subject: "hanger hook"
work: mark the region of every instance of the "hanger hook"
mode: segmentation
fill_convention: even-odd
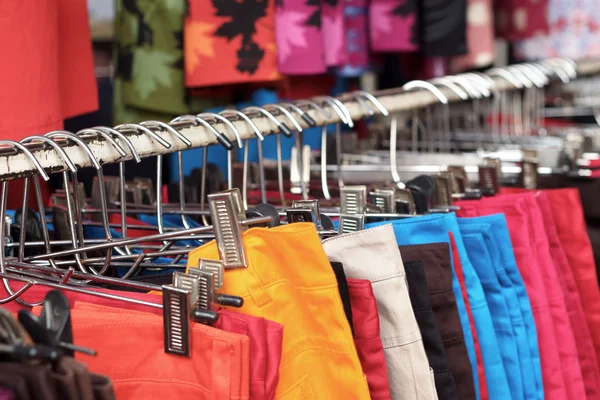
[[[416,89],[424,89],[430,91],[438,100],[441,104],[448,105],[448,100],[444,94],[435,86],[427,81],[419,80],[413,80],[403,85],[402,89],[405,91],[410,91]]]
[[[317,125],[315,120],[307,113],[295,104],[287,102],[281,102],[283,103],[279,103],[284,107],[286,107],[300,114],[301,118],[307,123],[309,127],[314,127]]]
[[[184,143],[186,147],[191,148],[192,144],[190,140],[179,131],[172,126],[164,122],[152,120],[153,121],[144,121],[139,124],[140,125],[149,129],[149,130],[158,129],[163,129],[168,132],[177,137],[180,141]]]
[[[37,159],[33,156],[32,152],[28,150],[25,146],[17,142],[9,140],[0,140],[0,145],[7,145],[16,148],[24,153],[26,157],[30,159],[36,169],[45,181],[49,181],[49,177]],[[0,221],[3,223],[5,221]]]
[[[30,142],[34,140],[38,140],[43,142],[49,145],[56,151],[59,156],[65,163],[65,164],[71,172],[77,172],[77,168],[72,162],[64,150],[60,145],[49,138],[42,136],[36,135],[34,136],[30,136],[25,138],[20,141],[20,143],[25,144]]]
[[[577,70],[578,66],[574,61],[569,59],[565,57],[554,57],[553,60],[558,63],[562,65],[563,69],[568,73],[570,78],[572,79],[576,79],[578,75]]]
[[[281,136],[276,134],[276,158],[278,182],[278,188],[281,204],[285,206],[285,196],[283,182],[283,166],[281,146]],[[262,107],[256,106],[250,106],[240,110],[243,112],[258,112],[264,115],[275,124],[286,137],[292,137],[292,131],[269,111]],[[261,149],[259,146],[259,152]],[[265,196],[266,198],[266,191]]]
[[[45,134],[44,136],[49,138],[56,139],[54,138],[70,140],[80,147],[87,155],[93,167],[97,170],[101,168],[100,164],[87,144],[80,138],[71,132],[62,130],[54,131]]]
[[[329,119],[333,116],[332,115],[329,111],[325,109],[313,101],[309,100],[298,100],[294,102],[296,105],[301,106],[306,105],[321,113],[325,118]]]
[[[549,84],[549,80],[547,76],[536,66],[530,63],[526,63],[518,65],[517,64],[517,68],[521,69],[525,74],[529,74],[530,79],[534,80],[534,78],[537,82],[536,86],[541,89],[542,88]]]
[[[482,78],[472,74],[466,74],[461,74],[457,76],[457,79],[462,86],[468,91],[467,87],[476,92],[477,94],[476,98],[480,99],[485,96],[486,98],[491,96],[489,83],[482,80]]]
[[[440,85],[445,87],[451,90],[455,94],[462,100],[467,100],[471,97],[467,93],[458,87],[452,80],[447,77],[434,78],[436,79],[431,80],[431,83],[435,85]]]
[[[257,147],[259,166],[259,181],[261,197],[261,202],[265,203],[267,202],[265,182],[264,164],[262,142],[264,141],[264,137],[259,129],[252,119],[242,112],[234,109],[227,109],[218,113],[221,115],[237,116],[244,120],[251,128],[258,140]],[[243,173],[243,180],[242,184],[243,188],[242,192],[243,196],[244,207],[248,208],[247,195],[247,184],[248,162],[248,155],[249,147],[247,142],[244,150]]]
[[[570,74],[564,69],[564,67],[552,59],[545,59],[547,60],[542,60],[537,63],[541,65],[546,68],[559,78],[563,84],[569,83],[571,80]]]
[[[101,205],[101,213],[103,226],[107,240],[112,241],[112,236],[109,224],[108,208],[106,200],[102,167],[87,144],[75,134],[67,131],[62,130],[47,133],[44,136],[51,138],[61,138],[71,140],[84,150],[96,170],[99,185]],[[73,174],[73,194],[75,198],[76,216],[78,220],[78,232],[83,245],[83,228],[81,218],[81,210],[78,209],[79,205],[77,200],[79,196],[76,178],[77,174]],[[103,266],[99,272],[90,266],[92,273],[99,275],[104,274],[110,265],[112,252],[107,250],[105,261]],[[79,267],[83,272],[87,271],[81,263]],[[66,186],[65,190],[67,197],[69,191]],[[69,196],[66,201],[69,202]]]
[[[234,134],[239,148],[243,148],[243,144],[240,133],[233,123],[226,118],[219,114],[214,113],[210,112],[205,112],[197,115],[200,118],[211,118],[214,120],[220,121],[226,124],[231,130]],[[228,189],[233,189],[233,156],[231,151],[227,151],[227,183]]]
[[[505,69],[512,73],[514,77],[520,81],[524,87],[524,88],[529,89],[533,88],[535,84],[529,77],[525,75],[521,69],[520,69],[515,65],[510,65],[512,66],[507,66]]]
[[[215,137],[220,144],[228,151],[233,150],[233,145],[231,141],[223,134],[218,131],[209,123],[200,117],[193,115],[182,115],[170,121],[170,124],[183,123],[189,123],[193,126],[197,126],[200,124],[209,130]]]
[[[370,101],[379,111],[383,116],[389,116],[389,112],[382,104],[377,98],[370,93],[364,90],[353,91],[352,94],[354,97],[358,98],[362,97]]]
[[[491,76],[497,76],[501,77],[507,81],[517,89],[523,89],[524,86],[522,82],[515,77],[513,73],[506,69],[502,68],[492,68],[485,72]]]
[[[205,112],[197,115],[197,117],[206,119],[207,118],[212,118],[221,122],[227,125],[233,133],[237,143],[239,149],[243,148],[243,144],[240,133],[233,123],[226,118],[219,114],[210,112]]]
[[[257,137],[260,141],[264,141],[264,137],[259,129],[252,119],[242,112],[238,110],[232,109],[227,109],[220,112],[218,113],[223,116],[227,114],[231,115],[235,115],[239,117],[249,124],[249,125],[252,129]],[[270,116],[271,114],[267,112]]]
[[[167,149],[171,149],[172,145],[160,136],[153,131],[142,125],[138,124],[134,124],[130,123],[131,124],[121,124],[113,128],[118,131],[131,130],[136,132],[140,132],[150,136],[160,144]]]
[[[110,134],[124,141],[124,142],[129,149],[136,163],[140,163],[141,159],[132,142],[127,136],[111,127],[97,126],[92,129],[100,130]]]
[[[123,148],[113,139],[111,135],[104,131],[92,128],[88,128],[79,131],[75,133],[77,136],[81,136],[85,135],[90,134],[97,137],[101,136],[116,149],[122,159],[128,155]]]
[[[424,89],[432,93],[443,106],[443,121],[444,125],[443,129],[446,136],[447,143],[449,147],[451,146],[450,129],[450,116],[449,103],[447,97],[435,86],[429,82],[421,80],[415,80],[407,83],[401,88],[405,91],[409,91],[417,89]],[[430,150],[433,151],[434,150],[434,146],[433,142],[430,142]],[[438,148],[439,150],[441,140],[438,144]],[[425,110],[428,111],[429,109]]]
[[[330,106],[338,115],[341,121],[349,127],[352,128],[354,124],[353,123],[350,113],[347,107],[338,99],[334,97],[330,96],[319,96],[312,98],[317,101],[322,101]]]
[[[278,119],[270,112],[263,107],[255,106],[250,106],[242,109],[241,112],[246,113],[257,112],[262,114],[274,123],[278,128],[286,137],[292,137],[292,132],[288,126],[283,122]]]
[[[288,118],[298,132],[302,132],[303,130],[294,116],[286,109],[282,106],[278,104],[268,104],[263,107],[264,108],[268,110],[269,108],[273,108],[278,110]]]

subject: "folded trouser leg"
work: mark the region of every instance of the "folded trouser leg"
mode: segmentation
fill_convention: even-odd
[[[447,355],[449,367],[455,382],[459,399],[475,399],[475,388],[473,380],[473,372],[471,366],[455,298],[452,288],[452,272],[450,256],[450,249],[447,243],[428,244],[407,246],[400,246],[401,255],[406,264],[413,262],[419,262],[423,263],[429,298],[441,336],[445,351]]]
[[[225,270],[223,293],[244,297],[244,306],[235,311],[265,318],[283,325],[283,349],[276,398],[281,399],[349,398],[358,399],[370,399],[369,391],[354,344],[352,333],[340,298],[336,278],[322,245],[314,224],[297,223],[270,229],[254,228],[244,231],[242,239],[248,267]],[[188,257],[188,266],[195,266],[200,258],[219,260],[218,246],[213,241],[191,252]]]
[[[411,306],[403,263],[396,243],[396,239],[391,224],[375,228],[339,236],[325,240],[323,246],[329,258],[333,261],[342,262],[347,277],[370,280],[373,286],[380,318],[381,334],[388,369],[390,386],[393,399],[437,399],[435,385],[424,348],[419,328]]]
[[[443,242],[450,243],[448,218],[457,218],[449,214],[437,214],[414,218],[391,221],[398,245],[416,245]],[[454,269],[452,259],[450,264],[452,271],[452,289],[454,293],[463,333],[472,370],[473,370],[473,379],[476,391],[475,393],[476,399],[480,399],[482,386],[480,384],[474,338],[476,334],[471,328],[471,320],[467,311],[467,305],[463,297],[460,283]],[[367,229],[387,224],[385,222],[368,224]]]
[[[459,398],[455,381],[449,366],[447,355],[445,351],[440,331],[429,298],[429,292],[426,277],[424,263],[421,261],[411,261],[409,262],[404,262],[409,289],[410,298],[417,321],[422,335],[426,353],[431,367],[434,372],[437,393],[440,400],[451,400]]]

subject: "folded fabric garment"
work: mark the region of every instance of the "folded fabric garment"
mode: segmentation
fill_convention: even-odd
[[[225,331],[244,335],[249,337],[249,355],[250,359],[249,370],[249,400],[271,400],[275,398],[275,394],[279,379],[279,371],[282,349],[283,329],[281,325],[263,318],[255,317],[226,310],[219,310],[219,319],[214,326]]]
[[[494,261],[485,243],[484,232],[489,230],[491,226],[474,219],[458,219],[464,244],[475,271],[480,279],[493,320],[493,324],[496,335],[505,373],[513,399],[524,399],[522,378],[516,339],[514,333],[507,303],[495,271]]]
[[[493,266],[504,298],[507,304],[514,336],[517,343],[523,388],[523,395],[525,399],[543,399],[543,388],[536,329],[528,296],[519,272],[514,261],[514,256],[505,218],[501,214],[472,218],[459,218],[460,226],[469,225],[473,219],[477,225],[484,224],[490,228],[482,233],[486,248],[494,262]],[[531,382],[537,383],[533,386]]]
[[[351,329],[354,334],[354,326],[352,312],[352,308],[347,280],[346,275],[344,271],[342,263],[336,262],[331,262],[332,268],[335,274],[338,285],[338,289],[343,306],[346,317],[350,325]]]
[[[392,226],[384,225],[374,228],[334,237],[323,240],[323,247],[330,260],[342,263],[346,275],[351,278],[371,280],[379,312],[381,338],[385,353],[392,399],[436,399],[435,384],[425,351],[420,331],[412,308],[406,280],[404,268]]]
[[[591,334],[582,304],[581,298],[574,279],[573,273],[563,247],[560,241],[552,213],[552,209],[548,195],[544,192],[537,192],[535,197],[544,219],[544,224],[549,243],[551,255],[557,269],[558,280],[563,290],[564,298],[573,332],[586,393],[588,398],[594,398],[600,395],[600,374],[596,352],[591,350],[594,346]]]
[[[192,358],[164,353],[164,338],[163,317],[155,314],[89,304],[78,302],[71,312],[73,331],[79,345],[97,350],[98,355],[94,357],[77,353],[77,359],[85,363],[90,370],[110,376],[113,382],[117,399],[168,398],[183,398],[192,397],[202,399],[249,399],[249,340],[247,336],[228,332],[201,324],[193,324],[191,332]],[[115,359],[119,359],[120,363],[114,363]]]
[[[263,317],[281,324],[284,328],[283,351],[276,397],[281,398],[343,398],[370,399],[369,389],[355,348],[350,326],[345,316],[335,276],[313,223],[295,223],[270,229],[255,228],[245,231],[242,236],[248,268],[226,270],[222,292],[243,297],[245,305],[236,311],[251,315]],[[190,252],[187,266],[196,266],[200,258],[216,260],[220,259],[217,246],[214,241]]]
[[[443,342],[444,348],[457,390],[459,398],[476,398],[473,377],[473,373],[462,329],[456,301],[452,287],[453,280],[451,263],[450,246],[446,243],[427,244],[406,246],[400,246],[400,251],[405,264],[417,262],[423,263],[429,298]],[[436,384],[439,394],[440,390]],[[440,399],[444,397],[439,395]]]
[[[449,232],[454,228],[452,220],[457,218],[451,214],[437,214],[401,220],[396,220],[391,222],[398,245],[413,245],[435,243],[443,242],[450,243],[450,239]],[[481,378],[478,371],[478,360],[476,356],[475,345],[476,332],[471,328],[471,319],[467,311],[468,299],[463,296],[461,285],[456,274],[454,260],[451,265],[453,273],[452,276],[452,287],[455,297],[470,362],[472,367],[477,399],[480,399],[481,393],[487,393],[487,390],[480,391]],[[389,222],[379,222],[367,224],[366,229],[388,224]]]
[[[553,318],[548,302],[546,283],[543,277],[542,267],[540,268],[533,249],[535,245],[531,240],[530,222],[527,212],[528,208],[523,198],[507,198],[507,196],[501,196],[488,201],[459,202],[461,216],[477,216],[501,213],[505,215],[510,233],[510,237],[517,264],[527,290],[536,324],[543,380],[545,398],[553,398],[562,399],[567,397],[566,386],[561,368],[558,344]]]
[[[449,366],[447,355],[444,349],[443,341],[441,335],[432,306],[429,299],[429,292],[427,284],[424,264],[422,260],[404,262],[406,272],[411,302],[423,339],[425,349],[429,363],[434,372],[436,389],[439,399],[459,399],[455,381]]]
[[[588,236],[579,193],[577,189],[558,189],[545,191],[549,198],[553,216],[559,238],[568,259],[583,305],[596,350],[596,354],[600,354],[600,290],[598,284],[597,270],[594,260],[592,247]]]
[[[355,279],[350,278],[347,281],[352,309],[352,315],[356,328],[354,332],[354,341],[361,363],[364,372],[367,377],[370,393],[372,399],[386,399],[391,400],[391,395],[384,349],[380,335],[380,324],[376,298],[372,286],[371,281],[367,280]]]

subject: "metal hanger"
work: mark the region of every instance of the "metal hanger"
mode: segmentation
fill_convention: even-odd
[[[224,134],[219,132],[209,123],[204,119],[199,116],[193,115],[184,115],[174,119],[168,124],[177,126],[180,124],[186,125],[184,124],[195,126],[202,125],[212,133],[220,144],[227,150],[229,158],[229,153],[233,148],[233,144]],[[203,156],[201,176],[200,205],[202,211],[204,208],[206,192],[206,175],[208,152],[208,146],[203,146]],[[206,216],[202,214],[202,220],[205,226],[209,225]]]
[[[0,272],[6,272],[6,262],[5,249],[6,237],[10,234],[5,231],[6,225],[4,222],[6,219],[9,181],[2,181],[1,185],[0,214],[0,220],[2,223],[0,238],[0,268]],[[0,145],[8,145],[23,153],[33,164],[39,174],[45,181],[49,181],[49,177],[42,167],[39,162],[27,148],[23,144],[8,140],[0,140]],[[20,304],[26,306],[34,306],[39,304],[31,304],[21,301],[18,297],[28,289],[32,285],[26,285],[16,291],[12,289],[11,285],[7,279],[3,279],[2,282],[8,293],[8,301],[16,300]]]
[[[448,100],[444,94],[435,86],[429,82],[424,81],[420,80],[416,80],[409,82],[401,87],[405,91],[411,91],[417,89],[423,89],[427,90],[433,94],[438,100],[442,104],[443,110],[443,117],[444,125],[442,129],[445,131],[446,138],[448,145],[447,147],[449,148],[451,139],[449,136],[450,127],[449,129],[449,111]],[[430,152],[434,152],[435,148],[434,141],[431,139],[429,147]],[[440,142],[442,142],[438,136],[438,150],[441,150]]]
[[[257,138],[257,147],[259,171],[259,184],[262,203],[267,203],[265,181],[264,161],[262,141],[264,141],[264,137],[252,119],[242,112],[234,109],[228,109],[220,112],[219,114],[222,115],[238,116],[250,126]],[[244,150],[243,161],[243,183],[242,181],[243,188],[242,193],[244,201],[244,207],[248,208],[247,195],[248,165],[249,140],[247,140]]]
[[[127,206],[125,188],[125,182],[126,178],[125,173],[125,161],[119,161],[119,179],[120,187],[119,191],[121,214],[120,212],[121,222],[121,233],[123,237],[127,237]],[[140,164],[141,158],[129,138],[117,130],[109,127],[97,126],[92,129],[103,131],[116,137],[124,142],[128,148],[135,162]],[[131,250],[128,246],[124,246],[124,249],[127,254],[131,254]]]
[[[354,125],[349,110],[340,100],[330,96],[319,96],[312,99],[323,102],[331,107],[338,115],[344,124],[345,124],[351,129]],[[335,129],[336,153],[336,164],[338,183],[338,188],[344,187],[343,173],[341,165],[342,154],[341,133],[341,124],[336,122]],[[323,169],[327,169],[326,159],[321,161],[322,176],[323,178]]]
[[[326,200],[330,200],[331,196],[329,190],[327,176],[327,124],[323,124],[321,128],[321,154],[320,159],[321,167],[321,187],[323,196]],[[330,119],[333,115],[321,106],[310,100],[301,100],[296,102],[296,104],[307,104],[317,111],[320,112],[325,119]],[[342,121],[345,121],[345,115],[343,111],[340,111],[335,105],[331,107],[338,115]]]
[[[288,137],[292,137],[292,132],[286,124],[278,119],[264,107],[251,106],[240,110],[245,113],[254,112],[260,113],[264,115],[275,124],[281,133]],[[285,206],[285,197],[283,183],[283,167],[281,143],[281,137],[276,134],[276,151],[278,179],[278,186],[281,204]]]

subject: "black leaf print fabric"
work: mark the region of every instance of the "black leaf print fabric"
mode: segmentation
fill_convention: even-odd
[[[416,0],[371,0],[369,7],[370,43],[373,50],[377,52],[410,52],[418,50],[419,43],[418,36],[418,8]]]
[[[275,69],[274,20],[275,0],[188,0],[190,12],[185,22],[185,57],[186,87],[203,87],[217,84],[236,83],[249,81],[268,81],[278,79]]]
[[[216,36],[220,36],[231,40],[238,35],[242,37],[241,47],[237,50],[237,70],[241,72],[246,72],[251,74],[255,73],[265,53],[253,39],[253,36],[256,31],[256,24],[258,20],[266,15],[267,0],[246,0],[242,2],[238,2],[234,0],[212,0],[216,10],[215,16],[231,17],[231,20],[222,24],[215,33]]]
[[[307,0],[306,3],[307,6],[315,8],[305,23],[306,26],[310,26],[315,27],[320,29],[321,27],[321,7],[320,0]]]
[[[282,0],[275,9],[277,56],[279,71],[284,74],[293,75],[318,74],[326,72],[321,24],[321,0]]]

